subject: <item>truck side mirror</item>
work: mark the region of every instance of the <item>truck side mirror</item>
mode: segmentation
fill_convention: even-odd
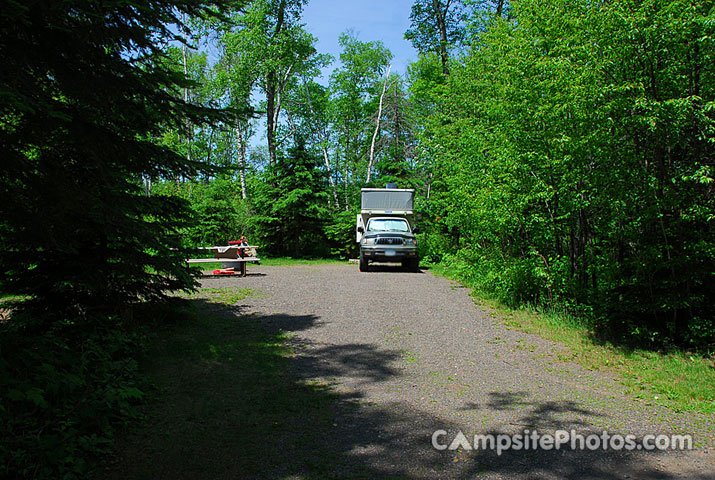
[[[357,229],[358,232],[360,233],[364,233],[364,228],[362,226],[358,226]]]
[[[419,227],[414,227],[412,231],[415,234],[419,234],[420,232],[420,231]]]

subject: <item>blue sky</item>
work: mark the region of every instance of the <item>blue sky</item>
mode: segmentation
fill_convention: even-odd
[[[302,20],[306,25],[306,30],[318,39],[317,49],[321,53],[331,54],[336,60],[332,68],[338,66],[340,50],[337,39],[341,33],[351,29],[360,41],[381,41],[393,54],[392,72],[402,74],[406,73],[407,64],[417,59],[417,54],[409,42],[402,37],[409,26],[409,17],[413,0],[309,0],[304,9]]]

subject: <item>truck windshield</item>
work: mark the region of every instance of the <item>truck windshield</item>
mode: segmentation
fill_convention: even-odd
[[[409,227],[406,221],[401,219],[371,219],[368,224],[368,228],[367,231],[372,232],[386,231],[409,232]]]

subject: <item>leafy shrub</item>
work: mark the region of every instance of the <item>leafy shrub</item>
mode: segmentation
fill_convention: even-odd
[[[427,231],[416,235],[418,242],[418,248],[421,261],[425,264],[440,262],[445,256],[451,253],[450,242],[451,240],[448,235],[440,232]]]

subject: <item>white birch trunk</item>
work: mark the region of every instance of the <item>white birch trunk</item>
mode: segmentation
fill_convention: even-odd
[[[243,140],[243,134],[240,128],[238,120],[237,119],[236,134],[236,139],[237,151],[239,170],[239,174],[241,189],[242,199],[246,199],[247,195],[245,175],[246,160],[245,155],[246,152],[245,143]]]
[[[371,179],[371,170],[374,163],[374,152],[376,139],[379,132],[380,126],[383,107],[383,103],[389,77],[391,66],[389,65],[385,75],[382,92],[380,96],[379,105],[377,116],[375,129],[373,134],[370,148],[369,159],[367,169],[367,174],[366,183],[369,183]]]
[[[188,77],[187,50],[186,44],[182,42],[183,73],[186,79]],[[188,120],[185,127],[186,128],[187,142],[187,148],[186,157],[187,161],[190,161],[190,150],[191,152],[190,143],[190,125]],[[188,103],[188,89],[186,86],[183,90],[183,99],[185,103]]]

